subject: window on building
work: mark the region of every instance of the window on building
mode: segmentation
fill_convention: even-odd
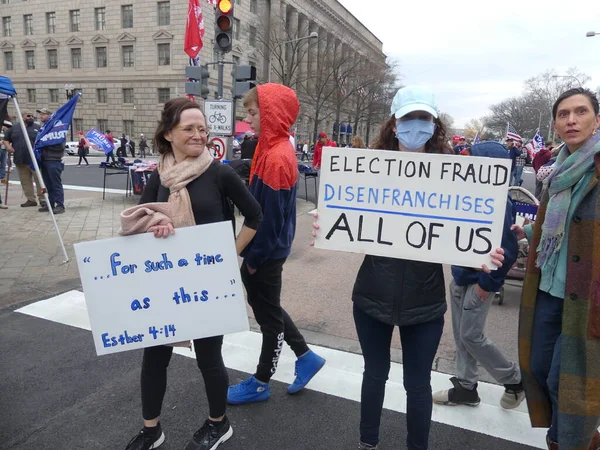
[[[79,32],[80,20],[80,10],[78,9],[76,10],[71,10],[69,11],[70,23],[70,31],[73,32]]]
[[[250,0],[250,4],[249,9],[250,7],[250,12],[256,14],[257,12],[257,0]]]
[[[122,47],[123,67],[134,67],[134,46],[132,45],[124,45]]]
[[[171,64],[171,44],[169,43],[160,43],[162,44],[158,44],[158,65],[161,66],[167,66]]]
[[[35,70],[35,51],[33,50],[28,50],[26,51],[25,52],[26,64],[27,70]]]
[[[133,5],[122,5],[121,7],[122,23],[122,28],[133,28]]]
[[[107,48],[105,47],[96,47],[96,67],[99,68],[103,68],[107,67]]]
[[[74,125],[74,129],[77,131],[82,131],[83,133],[83,119],[79,119],[81,118],[77,119],[73,119]]]
[[[49,102],[52,103],[57,103],[60,101],[59,98],[59,90],[57,89],[49,89]]]
[[[100,8],[95,8],[95,29],[98,30],[105,30],[106,28],[106,8],[104,7],[98,7]]]
[[[157,89],[158,99],[158,103],[165,103],[170,100],[170,88],[159,88]]]
[[[239,57],[234,55],[232,58],[234,64],[239,65],[240,63],[240,59]]]
[[[27,89],[28,101],[28,102],[32,103],[36,103],[36,89]]]
[[[134,102],[134,89],[132,88],[124,88],[122,89],[123,99],[123,103],[128,104],[133,104]]]
[[[132,120],[123,120],[123,131],[126,136],[134,137],[134,121]]]
[[[97,102],[100,103],[108,103],[108,99],[107,90],[106,88],[101,88],[97,89]]]
[[[241,5],[241,0],[235,0],[235,4],[240,5]]]
[[[256,27],[253,26],[249,26],[249,45],[253,47],[256,47],[257,31]]]
[[[12,51],[7,51],[5,52],[4,53],[4,59],[5,63],[4,66],[6,71],[10,71],[14,70],[14,66],[13,53]]]
[[[82,68],[82,53],[81,48],[72,48],[71,51],[71,58],[72,68],[74,69],[78,69]]]
[[[108,124],[108,120],[106,119],[97,119],[97,130],[100,131],[105,132],[109,129]]]
[[[48,67],[50,69],[58,69],[58,50],[56,49],[48,49],[47,51]]]
[[[46,20],[47,34],[54,34],[56,30],[56,13],[54,12],[50,12],[46,13]]]
[[[32,14],[28,14],[23,16],[24,18],[24,34],[27,35],[33,35],[33,18]]]
[[[10,2],[10,0],[0,0],[0,4],[9,4]]]
[[[235,19],[234,17],[233,28],[233,37],[234,39],[239,40],[240,38],[240,33],[241,23],[239,19]]]
[[[12,35],[12,30],[11,17],[7,16],[2,18],[3,30],[3,36],[6,37],[11,37]]]
[[[170,1],[161,1],[157,3],[158,11],[158,26],[166,26],[170,25]]]

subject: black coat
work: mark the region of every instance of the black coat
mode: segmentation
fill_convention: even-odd
[[[447,308],[445,282],[442,264],[413,261],[400,259],[366,255],[357,276],[353,291],[352,298],[356,306],[373,318],[387,324],[403,326],[425,323],[437,319],[445,314]]]

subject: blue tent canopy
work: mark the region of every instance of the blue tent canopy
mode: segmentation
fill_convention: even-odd
[[[8,77],[0,76],[0,94],[4,94],[10,96],[16,96],[16,91],[12,83],[12,82]]]

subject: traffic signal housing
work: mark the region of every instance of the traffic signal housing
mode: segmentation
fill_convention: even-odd
[[[207,65],[202,66],[186,66],[185,73],[186,78],[190,80],[185,83],[185,92],[186,94],[207,99],[210,91],[208,84],[210,73]]]
[[[224,53],[230,52],[232,48],[234,17],[234,0],[218,0],[215,12],[215,49]]]
[[[256,67],[252,66],[235,66],[234,71],[235,84],[234,95],[234,99],[239,99],[243,97],[249,90],[253,88],[257,85],[256,81],[257,75]]]

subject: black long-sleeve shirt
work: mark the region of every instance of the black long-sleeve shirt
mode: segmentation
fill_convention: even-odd
[[[241,179],[230,166],[214,161],[203,174],[189,183],[186,187],[188,191],[196,224],[205,224],[229,220],[233,218],[229,200],[240,210],[245,219],[244,224],[250,228],[256,230],[262,220],[262,210],[260,205],[247,188]],[[161,185],[159,172],[155,170],[151,175],[140,200],[140,204],[154,202],[167,202],[170,192],[168,188]]]

